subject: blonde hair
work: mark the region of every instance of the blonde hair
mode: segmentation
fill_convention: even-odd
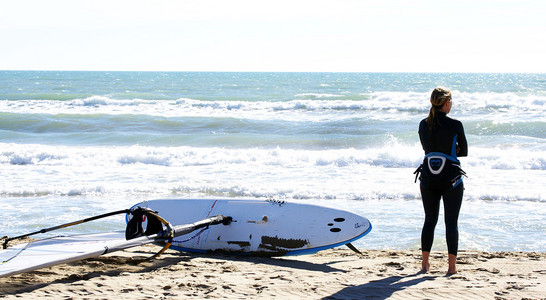
[[[429,115],[426,120],[429,130],[432,130],[436,121],[437,116],[436,112],[443,107],[446,102],[450,101],[452,97],[451,92],[449,89],[442,87],[436,87],[432,92],[430,100],[432,106],[430,107]]]

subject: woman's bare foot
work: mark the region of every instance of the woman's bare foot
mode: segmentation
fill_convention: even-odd
[[[420,272],[418,273],[423,274],[428,272],[430,268],[430,264],[427,263],[426,265],[423,261],[422,266],[422,268]]]
[[[420,272],[418,273],[426,273],[429,271],[430,267],[429,258],[430,252],[427,252],[423,251],[422,254],[422,268]]]
[[[449,266],[448,268],[447,275],[452,275],[457,273],[456,266],[456,256],[452,254],[449,254],[448,257],[448,262]]]

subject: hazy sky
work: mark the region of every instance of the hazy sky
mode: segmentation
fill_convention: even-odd
[[[148,70],[171,71],[341,71],[376,72],[546,72],[546,0],[455,0],[451,1],[433,0],[312,0],[145,0],[0,0],[0,70]]]

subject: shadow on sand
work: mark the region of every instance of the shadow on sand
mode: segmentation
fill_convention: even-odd
[[[423,276],[419,273],[407,276],[393,276],[378,280],[371,281],[365,284],[354,286],[350,286],[343,289],[332,295],[322,298],[325,299],[386,299],[393,295],[393,293],[404,289],[410,286],[416,285],[422,282],[435,279],[437,277],[429,276]]]
[[[220,254],[216,256],[210,255],[207,257],[215,257],[226,260],[231,261],[243,261],[256,264],[262,264],[275,266],[288,268],[305,270],[312,271],[317,271],[326,273],[337,272],[345,272],[345,270],[329,266],[338,262],[334,260],[327,263],[316,263],[291,259],[283,257],[264,257],[248,256],[240,255]]]
[[[101,256],[67,264],[68,266],[72,267],[80,265],[84,267],[98,263],[107,266],[102,268],[96,268],[92,267],[88,270],[78,270],[74,273],[65,275],[54,272],[47,269],[41,269],[29,272],[22,275],[16,275],[19,279],[3,285],[0,289],[0,299],[4,295],[14,295],[28,293],[47,286],[51,284],[71,284],[83,280],[87,280],[95,277],[104,276],[114,278],[125,272],[138,273],[149,273],[153,271],[182,263],[191,264],[192,260],[197,258],[214,259],[218,259],[226,261],[243,261],[256,264],[263,264],[288,268],[317,271],[326,273],[335,272],[344,272],[344,270],[329,266],[337,262],[333,261],[327,264],[320,264],[277,257],[256,257],[240,255],[231,255],[223,253],[204,254],[184,253],[186,252],[165,254],[160,259],[147,260],[154,252],[133,252],[134,256],[130,257],[110,256]],[[35,282],[32,278],[46,275],[53,275],[60,277],[47,282]]]

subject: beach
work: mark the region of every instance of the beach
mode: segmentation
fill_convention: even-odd
[[[132,299],[231,298],[260,299],[271,298],[294,299],[540,299],[546,298],[546,252],[504,252],[460,251],[458,258],[458,274],[446,277],[447,253],[440,251],[431,254],[431,272],[420,274],[420,252],[416,250],[361,250],[362,256],[344,248],[325,250],[312,255],[278,257],[274,258],[239,256],[223,254],[192,254],[169,250],[155,260],[141,261],[161,249],[153,244],[78,262],[60,265],[0,279],[0,297],[7,299],[23,298],[110,299],[119,298]]]

